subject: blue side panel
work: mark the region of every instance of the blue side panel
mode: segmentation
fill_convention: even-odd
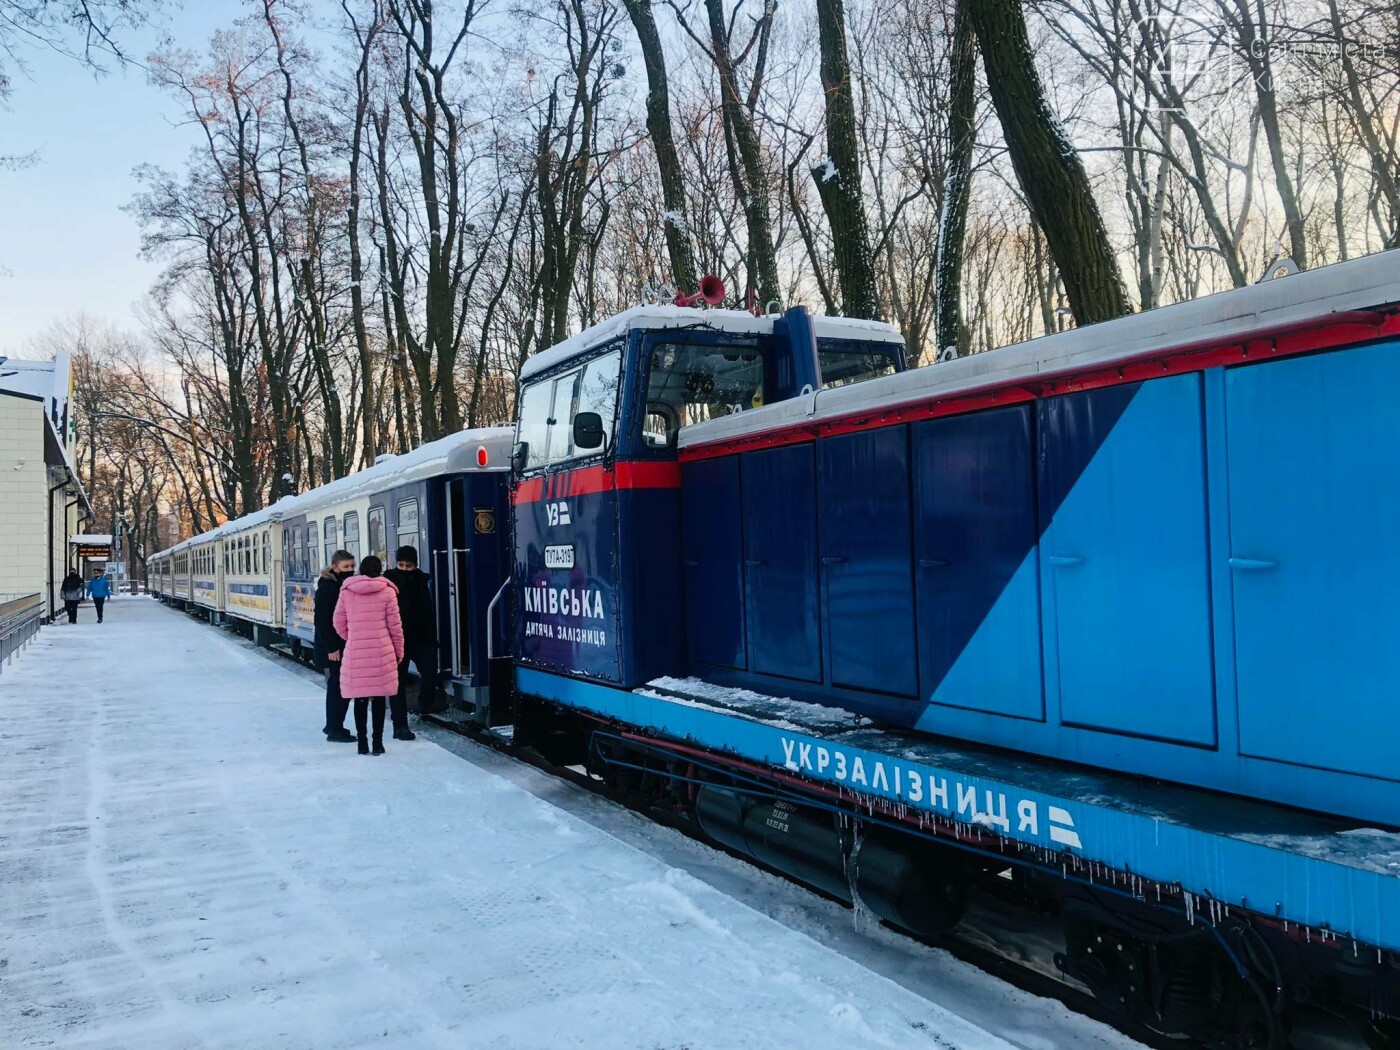
[[[745,560],[752,663],[757,672],[813,682],[822,680],[814,449],[811,443],[744,454],[742,468]]]
[[[691,662],[745,670],[748,666],[745,642],[740,472],[738,456],[686,464],[683,468],[682,499],[682,540],[686,573],[684,586],[688,649]]]
[[[1159,809],[1120,804],[1108,788],[1084,798],[1074,794],[1077,775],[1037,776],[1042,768],[1018,759],[999,766],[995,774],[962,752],[937,749],[928,757],[905,737],[895,749],[880,732],[861,730],[830,734],[808,727],[790,728],[738,716],[726,710],[610,688],[521,668],[516,679],[520,691],[763,764],[922,811],[995,830],[1010,838],[1066,854],[1065,873],[1073,878],[1077,870],[1071,858],[1096,861],[1227,904],[1244,904],[1292,922],[1329,927],[1333,934],[1400,951],[1400,879],[1380,865],[1354,857],[1333,859],[1325,850],[1309,850],[1309,838],[1291,839],[1284,822],[1277,835],[1235,834],[1164,817]]]
[[[831,680],[836,685],[912,697],[918,690],[912,562],[908,428],[899,426],[827,438],[819,445],[821,558],[824,574]]]
[[[1042,559],[1047,627],[1047,660],[1064,724],[1211,748],[1217,741],[1212,665],[1201,375],[1192,374],[1051,398],[1040,403],[1041,485],[1046,507],[1058,505],[1051,520],[1043,523]],[[1076,482],[1065,467],[1088,461]]]
[[[913,429],[913,440],[921,693],[934,703],[1029,719],[1044,720],[1036,543],[1037,536],[1030,406],[1018,406],[917,424]],[[937,713],[925,717],[928,728],[937,730]]]
[[[1400,680],[1400,430],[1394,396],[1400,384],[1400,345],[1390,343],[1338,353],[1260,364],[1229,371],[1226,376],[1229,495],[1240,745],[1244,754],[1302,765],[1400,781],[1400,728],[1394,684]]]

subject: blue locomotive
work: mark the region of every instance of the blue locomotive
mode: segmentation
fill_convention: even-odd
[[[516,740],[689,814],[715,839],[920,933],[947,927],[988,878],[1012,874],[1024,893],[1060,908],[1066,939],[1059,965],[1127,1019],[1170,1034],[1282,1045],[1305,997],[1353,1004],[1368,1039],[1394,1034],[1400,1000],[1400,834],[1400,692],[1399,421],[1390,402],[1400,376],[1400,254],[1388,253],[911,372],[892,328],[849,320],[643,306],[529,360],[521,376],[514,501]]]

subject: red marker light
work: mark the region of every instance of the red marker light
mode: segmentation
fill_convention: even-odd
[[[488,453],[485,446],[479,446],[476,452],[476,460],[479,468],[483,468],[487,467],[489,459]]]

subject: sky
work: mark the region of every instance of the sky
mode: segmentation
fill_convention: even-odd
[[[135,329],[140,325],[134,311],[159,273],[162,265],[139,258],[139,230],[134,219],[121,211],[139,189],[132,170],[143,162],[178,168],[196,141],[197,130],[181,126],[177,103],[148,84],[144,67],[128,66],[97,76],[75,60],[50,50],[33,48],[20,52],[29,72],[13,71],[13,93],[0,114],[0,155],[37,153],[37,163],[22,171],[0,170],[0,356],[24,356],[29,343],[55,321],[81,313],[119,328]],[[141,61],[167,37],[190,49],[202,49],[215,29],[230,24],[248,9],[240,0],[185,0],[182,7],[169,6],[155,24],[120,37],[132,57]]]

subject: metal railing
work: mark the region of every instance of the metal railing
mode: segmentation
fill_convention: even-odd
[[[19,595],[0,593],[0,671],[11,660],[15,652],[22,648],[38,632],[42,618],[44,604],[41,594]]]

